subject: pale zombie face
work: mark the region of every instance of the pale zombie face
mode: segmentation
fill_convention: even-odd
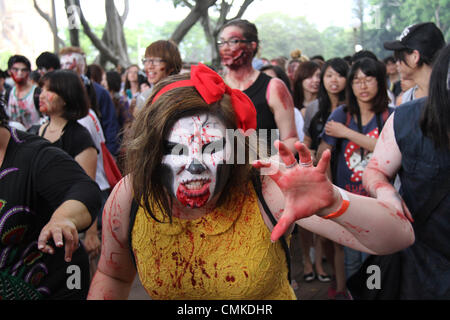
[[[26,65],[27,64],[25,64],[21,62],[18,62],[13,64],[10,70],[10,74],[14,82],[18,85],[23,85],[27,82],[29,77],[30,71]]]
[[[221,34],[219,38],[219,43],[222,43],[219,47],[219,51],[221,59],[223,65],[231,69],[237,69],[242,66],[251,63],[253,58],[254,46],[255,42],[248,42],[243,35],[242,31],[239,27],[233,26],[229,26],[224,29]]]
[[[84,74],[85,68],[85,61],[83,55],[82,55],[78,53],[69,53],[71,54],[66,54],[61,56],[60,61],[62,70],[63,69],[72,70],[78,73],[79,75]]]
[[[170,133],[165,142],[167,151],[162,160],[163,167],[166,170],[165,175],[166,179],[165,184],[170,193],[184,206],[192,208],[199,208],[203,206],[217,194],[222,190],[223,182],[227,177],[223,173],[224,164],[230,153],[229,148],[225,145],[226,129],[224,125],[217,117],[211,115],[203,114],[199,115],[186,117],[179,119],[174,125]]]

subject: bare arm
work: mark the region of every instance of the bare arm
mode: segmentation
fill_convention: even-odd
[[[70,263],[73,252],[78,248],[78,231],[87,227],[91,222],[91,216],[86,206],[82,202],[75,200],[67,200],[58,207],[53,214],[49,222],[42,229],[38,239],[38,249],[46,253],[53,254],[55,250],[46,242],[53,239],[56,246],[59,247],[65,246],[65,260]]]
[[[91,147],[88,148],[84,150],[75,157],[75,161],[80,165],[89,177],[95,181],[96,176],[97,160],[97,152],[95,148]]]
[[[136,273],[135,267],[133,263],[128,242],[128,229],[132,198],[131,184],[128,175],[116,185],[106,203],[103,214],[102,241],[102,246],[101,255],[97,270],[90,287],[88,298],[92,300],[103,299],[119,300],[127,299]]]
[[[371,152],[374,150],[377,140],[377,139],[368,136],[351,129],[346,126],[342,123],[331,120],[326,123],[325,128],[325,133],[330,136],[338,138],[344,138],[351,141],[365,149]]]
[[[297,152],[294,146],[295,142],[299,140],[295,124],[294,105],[292,97],[284,82],[277,78],[273,78],[269,83],[266,96],[269,106],[274,115],[275,121],[279,130],[280,139],[293,153]]]
[[[370,195],[385,203],[388,203],[396,208],[398,214],[404,214],[412,221],[411,215],[402,198],[389,181],[394,178],[401,166],[402,156],[398,146],[396,142],[393,124],[395,113],[393,113],[388,119],[382,131],[374,152],[372,157],[363,174],[363,185]]]
[[[327,179],[325,172],[331,155],[329,151],[325,151],[317,167],[302,167],[298,165],[288,169],[278,164],[279,168],[263,186],[272,189],[267,191],[272,195],[265,199],[273,212],[283,213],[272,233],[272,240],[277,240],[295,221],[300,220],[299,224],[313,232],[350,247],[370,253],[387,254],[400,250],[412,244],[414,240],[414,233],[408,220],[402,215],[398,215],[393,206],[379,201],[375,199],[347,193],[350,201],[350,205],[344,214],[337,218],[326,220],[321,217],[337,210],[342,205],[342,199],[336,187]],[[293,163],[293,154],[281,143],[277,143],[283,163]],[[306,162],[309,155],[306,147],[297,142],[301,162]],[[267,165],[258,160],[255,164],[257,168],[274,166],[273,162]],[[269,183],[271,179],[273,183]]]

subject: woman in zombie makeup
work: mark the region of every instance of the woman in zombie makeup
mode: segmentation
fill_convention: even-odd
[[[33,125],[38,125],[40,120],[40,114],[38,110],[38,103],[37,103],[40,92],[39,88],[30,81],[31,66],[30,62],[26,57],[19,55],[13,55],[8,60],[8,73],[14,81],[14,85],[13,88],[5,93],[6,102],[6,106],[5,110],[10,120],[22,124],[26,130],[30,129]]]
[[[39,135],[50,141],[53,145],[62,149],[75,159],[75,160],[93,180],[96,180],[97,158],[98,150],[88,130],[76,121],[88,115],[89,109],[89,105],[87,93],[85,87],[77,74],[70,70],[58,70],[47,73],[40,80],[42,91],[40,97],[40,111],[49,117],[49,121],[43,124],[39,129]],[[100,241],[97,234],[96,225],[93,225],[86,233],[85,241],[86,249],[95,256],[97,255],[100,248]]]
[[[296,221],[304,227],[340,242],[358,249],[381,254],[395,251],[410,245],[414,240],[409,220],[397,217],[393,208],[370,198],[349,194],[332,185],[325,175],[330,156],[329,151],[325,153],[317,167],[313,167],[310,155],[306,147],[299,142],[295,144],[300,160],[299,164],[290,150],[280,141],[274,143],[280,154],[278,159],[248,161],[252,136],[245,142],[244,133],[256,128],[256,113],[251,101],[240,91],[227,87],[218,74],[203,65],[191,66],[191,74],[167,77],[155,86],[153,94],[133,125],[128,148],[128,162],[129,174],[117,184],[107,202],[104,213],[102,252],[97,271],[92,282],[89,295],[89,299],[126,299],[137,271],[144,288],[153,299],[296,299],[288,279],[288,267],[280,239]],[[241,145],[244,149],[244,161],[239,161]]]
[[[363,183],[366,190],[379,200],[393,205],[399,210],[408,207],[414,220],[413,226],[416,239],[414,244],[401,252],[401,271],[399,299],[450,299],[450,282],[448,281],[450,273],[450,225],[449,221],[450,195],[449,191],[450,167],[450,45],[447,45],[435,61],[430,78],[428,97],[419,99],[403,104],[389,117],[378,141],[373,155],[363,175]],[[398,174],[402,185],[398,194],[389,182]]]
[[[224,81],[232,88],[242,90],[252,101],[257,111],[257,130],[267,130],[267,148],[270,149],[274,140],[271,137],[271,129],[279,129],[279,139],[285,143],[292,152],[296,152],[294,144],[298,139],[297,133],[295,125],[292,97],[287,86],[280,79],[271,77],[253,68],[252,61],[258,51],[259,45],[258,33],[255,25],[246,20],[232,20],[222,27],[217,43],[222,63],[227,69]]]

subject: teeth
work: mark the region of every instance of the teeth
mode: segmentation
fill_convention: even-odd
[[[194,181],[196,182],[191,182],[187,184],[184,185],[188,188],[187,189],[197,190],[200,189],[203,185],[203,183],[199,181]]]
[[[196,180],[191,180],[183,181],[182,184],[188,189],[193,190],[197,190],[201,189],[204,185],[204,184],[210,180],[207,179],[200,179]]]

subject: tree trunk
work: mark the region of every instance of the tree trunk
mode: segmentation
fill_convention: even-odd
[[[123,67],[127,67],[131,63],[128,56],[126,40],[124,35],[122,18],[119,14],[116,8],[113,0],[105,0],[105,10],[107,18],[104,33],[102,40],[108,47],[120,57],[120,63]],[[101,61],[104,60],[105,57],[101,57]]]
[[[192,27],[197,23],[201,17],[208,14],[208,8],[215,4],[217,0],[197,0],[194,6],[192,7],[190,12],[186,18],[180,23],[172,34],[170,38],[173,41],[177,44],[179,44]]]
[[[79,20],[80,10],[79,4],[76,4],[75,1],[71,0],[65,0],[65,7],[67,16],[69,23],[69,28],[70,42],[71,46],[78,47],[80,47],[79,34],[79,27],[80,29]]]
[[[79,4],[79,0],[74,0],[80,9],[80,19],[84,32],[99,51],[102,56],[103,61],[109,61],[116,65],[128,66],[130,62],[128,57],[127,48],[123,31],[124,18],[128,11],[128,0],[125,0],[125,5],[126,9],[123,17],[119,16],[113,0],[105,0],[105,9],[107,12],[107,21],[105,27],[105,31],[102,39],[99,39],[91,29],[89,24],[85,18],[82,10]]]
[[[48,14],[42,11],[42,9],[38,5],[36,0],[33,0],[34,7],[41,17],[46,20],[50,27],[53,37],[53,39],[54,53],[58,55],[60,46],[65,46],[65,44],[63,40],[58,36],[58,30],[56,21],[55,2],[56,1],[52,0],[52,14],[51,16]]]

